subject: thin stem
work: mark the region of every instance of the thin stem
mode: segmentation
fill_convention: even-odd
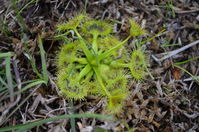
[[[98,54],[98,47],[97,42],[98,34],[94,34],[93,37],[93,41],[92,46],[95,53],[96,54]]]
[[[196,80],[199,84],[199,80],[197,79],[198,78],[193,75],[188,71],[182,67],[177,65],[178,64],[173,64],[173,66],[178,68],[190,75],[194,80],[195,78],[195,82]]]
[[[99,61],[107,57],[113,52],[119,48],[127,42],[131,37],[132,36],[128,36],[125,40],[118,44],[116,46],[105,52],[100,55],[99,56]]]
[[[190,59],[180,62],[173,63],[176,65],[184,64],[189,62],[193,60],[199,59],[199,56],[195,56],[197,57],[194,57]]]
[[[78,79],[79,82],[84,76],[90,72],[91,68],[89,64],[87,64],[81,71],[79,74]]]
[[[122,63],[114,61],[112,63],[111,61],[111,66],[117,68],[125,68],[129,67],[129,64]]]
[[[94,71],[93,70],[89,70],[91,71],[86,75],[85,79],[86,81],[90,81],[90,80],[93,75]]]
[[[149,41],[154,39],[154,38],[158,36],[166,30],[167,29],[164,29],[162,30],[155,35],[150,38],[149,38],[146,40],[142,42],[141,41],[141,45]]]
[[[93,38],[92,47],[94,54],[95,60],[93,61],[91,61],[91,63],[99,65],[97,64],[99,64],[98,57],[98,47],[97,42],[98,34],[93,34]]]
[[[80,39],[81,45],[81,47],[86,56],[89,61],[93,60],[92,59],[92,56],[88,48],[83,40],[82,36],[78,33],[77,29],[74,29],[74,31]]]
[[[98,68],[97,67],[93,67],[94,70],[98,81],[100,84],[102,88],[108,97],[112,96],[111,95],[109,91],[108,92],[104,85],[102,79]]]
[[[77,62],[81,64],[88,64],[87,60],[85,59],[87,58],[75,58],[75,62]]]

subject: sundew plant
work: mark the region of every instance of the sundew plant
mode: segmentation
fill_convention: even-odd
[[[141,46],[137,45],[135,49],[130,53],[127,52],[125,45],[129,39],[137,37],[144,34],[145,30],[141,28],[137,22],[131,19],[129,19],[130,28],[129,35],[126,39],[122,40],[117,39],[120,37],[113,34],[112,29],[112,24],[105,21],[99,20],[95,20],[90,18],[85,14],[79,14],[66,23],[60,24],[57,26],[57,30],[62,34],[57,36],[65,39],[64,43],[58,52],[57,59],[58,74],[57,72],[57,84],[60,90],[61,94],[68,99],[77,100],[81,100],[90,94],[107,98],[107,110],[112,113],[116,113],[120,111],[123,104],[125,100],[129,94],[128,90],[129,88],[128,81],[129,83],[128,73],[133,78],[138,81],[143,80],[147,72],[147,66],[145,54]]]

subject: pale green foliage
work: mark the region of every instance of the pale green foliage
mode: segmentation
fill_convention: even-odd
[[[57,30],[60,31],[64,31],[70,29],[76,29],[84,18],[86,18],[86,14],[81,14],[77,15],[77,16],[73,18],[69,21],[66,23],[61,24],[57,26]]]
[[[63,68],[65,69],[60,70],[57,77],[58,77],[58,79],[57,83],[59,87],[63,93],[60,94],[64,94],[62,95],[66,96],[70,99],[85,99],[83,98],[87,95],[88,89],[88,88],[85,84],[77,81],[78,72],[76,71],[75,67],[72,67],[75,65],[69,64],[71,65],[67,68]]]
[[[92,95],[107,97],[108,109],[111,113],[116,113],[120,111],[123,105],[125,100],[128,96],[128,88],[129,90],[128,80],[126,74],[132,73],[131,76],[137,80],[142,80],[146,74],[146,70],[147,66],[144,52],[139,48],[132,52],[132,54],[128,53],[124,46],[125,43],[132,37],[143,35],[144,31],[134,20],[130,20],[131,29],[130,30],[130,34],[125,40],[121,41],[117,39],[118,37],[112,34],[112,25],[104,21],[96,20],[88,20],[84,21],[84,17],[80,14],[79,16],[75,17],[70,21],[64,24],[58,25],[58,31],[64,31],[70,29],[74,30],[75,36],[72,40],[73,41],[63,45],[58,53],[57,58],[58,75],[57,76],[57,83],[61,91],[62,95],[66,96],[69,99],[83,99],[89,94],[94,94]],[[123,47],[123,50],[120,49]],[[129,61],[129,57],[131,60]],[[74,24],[73,26],[72,21]]]
[[[104,36],[109,35],[112,31],[112,25],[109,24],[104,21],[94,20],[89,20],[91,21],[86,21],[83,25],[81,29],[82,29],[82,32],[86,34],[90,34],[94,36],[95,35],[99,35]]]
[[[144,53],[141,49],[138,49],[134,50],[134,51],[131,56],[131,60],[130,65],[129,67],[133,77],[138,80],[140,80],[144,78],[147,72],[147,63],[146,58]]]

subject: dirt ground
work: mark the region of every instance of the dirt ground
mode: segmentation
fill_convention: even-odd
[[[57,51],[61,45],[61,41],[54,39],[56,33],[56,25],[66,21],[80,12],[85,11],[92,18],[105,20],[113,20],[118,22],[114,26],[114,31],[121,36],[126,36],[128,27],[127,22],[129,18],[135,19],[141,26],[145,28],[149,37],[153,36],[164,29],[164,32],[156,36],[153,40],[149,41],[144,44],[150,63],[149,71],[153,75],[154,79],[148,78],[141,82],[130,81],[130,95],[127,99],[123,107],[121,112],[115,115],[116,120],[110,121],[91,118],[84,118],[76,119],[75,123],[77,131],[88,132],[94,131],[99,132],[140,131],[181,132],[185,131],[192,132],[199,131],[199,44],[199,0],[99,0],[31,0],[19,0],[15,2],[11,0],[0,0],[0,53],[13,52],[12,62],[17,63],[17,66],[21,82],[38,79],[30,63],[29,54],[33,56],[35,60],[35,64],[39,72],[42,68],[38,43],[37,38],[38,33],[42,35],[44,49],[46,53],[47,66],[49,81],[47,85],[37,85],[29,89],[15,97],[15,103],[8,99],[0,99],[0,119],[5,122],[0,125],[0,128],[22,124],[38,120],[65,114],[89,112],[99,114],[104,114],[105,100],[98,97],[88,96],[84,101],[74,101],[73,112],[71,109],[70,101],[60,96],[56,84],[56,68],[55,64]],[[69,120],[59,120],[46,123],[39,127],[35,127],[28,131],[46,131],[53,132],[58,131],[60,132],[71,131],[71,125]],[[192,43],[188,48],[184,48],[181,52],[172,52]],[[131,44],[135,42],[132,40],[127,43],[127,47],[131,48]],[[0,60],[0,67],[6,66],[4,61]],[[173,65],[174,63],[187,61],[185,60],[190,60],[184,63]],[[14,66],[12,66],[12,72],[14,75]],[[6,121],[6,116],[11,115]],[[23,105],[19,105],[22,101]],[[12,108],[9,104],[13,104]],[[16,86],[15,91],[18,91]],[[7,110],[6,114],[3,113]],[[17,106],[18,108],[14,111]]]

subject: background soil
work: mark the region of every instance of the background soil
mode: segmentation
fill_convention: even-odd
[[[136,19],[148,32],[148,36],[152,37],[163,29],[167,29],[153,40],[148,42],[144,46],[149,57],[150,65],[149,70],[155,79],[147,79],[141,83],[131,82],[130,96],[127,100],[123,108],[122,112],[116,115],[118,120],[114,121],[110,121],[93,119],[76,119],[76,129],[86,132],[93,131],[159,131],[168,132],[173,131],[177,132],[186,131],[192,132],[199,131],[199,87],[198,83],[199,79],[194,79],[182,69],[172,66],[173,63],[187,60],[199,56],[199,46],[196,45],[162,61],[157,61],[153,56],[161,58],[163,53],[167,53],[184,46],[192,42],[199,40],[199,0],[173,0],[173,2],[169,0],[75,0],[39,0],[30,4],[17,15],[17,11],[21,10],[30,0],[22,0],[14,6],[13,1],[0,0],[0,18],[1,22],[0,35],[0,52],[6,52],[11,51],[16,54],[11,60],[17,62],[21,81],[33,80],[37,78],[26,54],[29,53],[35,58],[37,68],[41,71],[41,63],[38,44],[36,36],[41,33],[43,40],[43,44],[47,57],[47,66],[50,80],[47,86],[41,85],[30,89],[22,94],[19,102],[15,107],[22,101],[32,92],[31,97],[0,127],[11,126],[58,115],[67,114],[71,114],[71,106],[67,100],[59,96],[56,84],[56,71],[55,60],[56,52],[61,44],[60,41],[53,39],[56,34],[56,25],[66,21],[76,14],[84,10],[93,18],[100,19],[116,20],[119,22],[114,25],[114,31],[122,37],[128,34],[127,30],[129,27],[127,23],[128,18]],[[88,112],[102,114],[105,106],[105,100],[101,98],[89,96],[86,100],[74,102],[74,113],[81,113]],[[59,120],[42,125],[37,129],[40,131],[70,131],[70,124],[69,120]],[[180,65],[194,76],[199,76],[199,60],[196,59]],[[5,110],[10,100],[2,100],[0,103],[0,116]],[[131,44],[135,41],[132,40],[128,42],[127,47],[131,48]],[[10,108],[8,114],[12,112],[14,108]],[[1,62],[0,66],[4,66],[3,60]],[[35,127],[30,131],[36,131]]]

